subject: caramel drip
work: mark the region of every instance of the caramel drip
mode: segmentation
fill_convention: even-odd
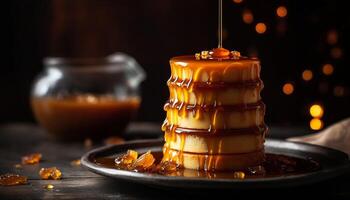
[[[261,101],[252,104],[238,105],[202,105],[204,106],[186,104],[182,102],[173,101],[171,102],[167,102],[164,106],[164,110],[167,111],[167,118],[166,123],[169,119],[170,124],[179,124],[179,120],[183,120],[187,117],[191,118],[190,114],[192,114],[192,117],[199,121],[202,117],[209,116],[210,127],[207,131],[211,132],[213,128],[213,130],[220,128],[226,128],[226,126],[229,121],[226,121],[225,118],[230,116],[232,113],[237,112],[241,113],[240,116],[246,117],[246,115],[251,115],[252,112],[256,113],[256,121],[261,119],[265,112],[265,104]],[[248,123],[254,123],[250,120],[255,120],[255,119],[251,119],[247,118],[249,119],[243,121],[251,121]]]
[[[172,77],[168,80],[167,85],[170,87],[180,87],[193,90],[194,89],[217,89],[238,88],[258,88],[263,89],[263,83],[261,79],[256,80],[252,80],[241,82],[222,82],[224,81],[217,82],[213,82],[209,81],[205,82],[193,82],[192,79],[182,79]]]
[[[171,151],[177,151],[178,156],[180,156],[180,154],[189,154],[198,155],[202,155],[208,158],[207,156],[211,155],[212,156],[230,156],[234,155],[234,156],[238,155],[242,155],[258,153],[264,151],[264,148],[260,149],[258,149],[255,151],[250,152],[246,153],[216,153],[212,154],[202,153],[190,152],[184,151],[180,152],[179,150],[169,148],[168,150]],[[206,162],[202,162],[204,163],[208,162],[207,160]]]
[[[213,129],[209,130],[205,129],[182,128],[175,125],[164,125],[164,130],[162,131],[168,132],[174,134],[180,134],[195,135],[203,137],[210,137],[225,136],[240,135],[244,135],[248,134],[249,135],[253,134],[258,135],[263,134],[264,137],[268,130],[268,127],[264,124],[261,125],[253,127],[234,129]]]
[[[173,131],[177,134],[182,134],[195,135],[203,137],[212,137],[223,136],[240,135],[244,135],[248,134],[249,135],[253,134],[258,135],[262,134],[265,135],[268,129],[268,127],[264,124],[256,127],[243,128],[237,129],[213,129],[209,132],[208,130],[202,129],[193,129],[177,127],[174,127],[175,131]]]
[[[180,111],[183,110],[190,111],[194,111],[196,112],[198,110],[207,112],[210,111],[217,110],[230,112],[235,111],[243,111],[261,109],[265,110],[266,108],[265,104],[261,101],[255,103],[238,105],[195,105],[187,104],[182,102],[172,101],[171,100],[166,102],[164,106],[164,110],[167,111],[170,109],[176,109]]]

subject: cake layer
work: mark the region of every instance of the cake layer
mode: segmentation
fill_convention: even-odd
[[[170,95],[169,100],[183,102],[188,104],[197,105],[232,105],[253,103],[257,102],[261,99],[260,95],[263,85],[261,81],[252,81],[254,82],[245,83],[248,85],[244,85],[244,83],[238,84],[218,84],[202,85],[193,83],[189,84],[189,88],[186,86],[172,82],[168,82]]]
[[[179,127],[197,129],[231,129],[244,128],[258,126],[262,125],[264,122],[265,106],[261,101],[256,104],[251,104],[239,106],[224,106],[206,107],[208,108],[195,106],[191,108],[185,105],[185,106],[176,107],[172,106],[165,106],[165,110],[167,111],[167,117],[166,121],[167,125],[174,125]]]
[[[171,161],[176,163],[188,169],[203,170],[211,171],[220,170],[235,170],[244,169],[247,167],[251,167],[260,165],[263,161],[265,157],[264,150],[249,153],[237,154],[216,154],[212,155],[193,153],[183,152],[165,147],[163,149],[163,157],[162,161]]]
[[[194,56],[178,56],[180,57],[175,57],[170,60],[171,72],[171,77],[175,79],[190,80],[194,82],[240,82],[250,80],[258,80],[260,77],[260,64],[259,60],[253,59],[224,59],[219,61],[216,59],[197,60]]]
[[[263,148],[264,140],[264,136],[265,130],[258,134],[251,132],[234,133],[231,135],[226,134],[224,135],[214,133],[210,134],[189,134],[184,132],[180,133],[176,133],[176,131],[165,131],[165,138],[166,146],[172,149],[182,151],[195,153],[216,154],[242,153],[247,153],[260,150]]]

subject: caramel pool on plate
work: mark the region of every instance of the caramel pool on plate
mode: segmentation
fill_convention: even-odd
[[[121,134],[129,122],[134,116],[140,104],[140,100],[137,98],[132,98],[121,100],[108,96],[77,95],[79,96],[73,96],[60,98],[50,97],[37,97],[32,99],[32,105],[36,118],[47,131],[61,138],[68,139],[99,138],[104,138],[108,136]]]
[[[223,48],[218,48],[211,51],[204,51],[199,54],[175,57],[170,60],[171,74],[168,84],[170,96],[164,107],[167,114],[162,129],[165,133],[165,144],[163,150],[163,161],[173,161],[187,169],[208,170],[233,170],[260,165],[264,159],[264,144],[267,128],[264,122],[265,106],[261,100],[260,93],[263,87],[263,83],[260,78],[260,60],[243,57],[236,51],[231,52]]]

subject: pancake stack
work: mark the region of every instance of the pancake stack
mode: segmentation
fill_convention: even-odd
[[[240,56],[239,52],[222,49],[215,49],[211,51],[204,51],[200,54],[175,57],[170,60],[171,76],[167,83],[170,91],[170,96],[164,107],[167,114],[162,129],[165,133],[165,144],[163,148],[163,161],[175,162],[185,168],[190,169],[213,171],[218,170],[235,170],[260,165],[264,159],[264,144],[267,128],[264,122],[265,106],[261,100],[260,92],[264,86],[260,78],[260,63],[258,59],[251,59]]]

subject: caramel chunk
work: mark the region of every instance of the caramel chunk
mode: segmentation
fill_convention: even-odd
[[[152,155],[150,150],[142,155],[132,164],[131,168],[138,171],[144,171],[150,169],[153,165],[155,161],[155,159],[153,155]]]
[[[136,161],[138,156],[138,152],[137,152],[133,150],[128,150],[126,154],[123,155],[116,158],[115,161],[117,168],[122,169],[130,169],[132,164]]]
[[[20,185],[27,184],[27,178],[26,176],[22,176],[17,174],[2,174],[4,175],[0,175],[0,185],[3,186],[9,186]]]
[[[42,154],[38,153],[32,153],[34,154],[30,154],[22,157],[22,164],[35,164],[39,163],[42,157]]]
[[[201,58],[203,59],[207,59],[209,56],[209,51],[202,51],[201,54]]]
[[[174,172],[175,172],[179,169],[179,165],[174,162],[168,161],[164,161],[166,162],[162,162],[158,164],[156,168],[156,172],[162,174],[168,174]]]
[[[235,59],[239,59],[241,56],[240,52],[238,51],[231,51],[232,58]]]
[[[60,170],[59,169],[55,167],[50,167],[52,168],[41,168],[41,171],[40,169],[39,174],[41,178],[42,179],[46,180],[51,179],[56,180],[61,179],[62,174]]]
[[[201,53],[195,53],[195,58],[198,60],[200,60],[201,56]]]
[[[245,177],[245,173],[241,171],[238,171],[234,172],[234,178],[237,179],[244,179]]]

